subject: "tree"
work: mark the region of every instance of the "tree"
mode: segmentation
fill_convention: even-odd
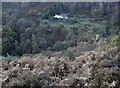
[[[14,45],[15,47],[19,46],[18,42],[19,41],[15,40]]]
[[[32,34],[32,46],[36,41],[37,43],[37,39],[35,35],[35,34]]]
[[[40,52],[40,49],[37,43],[35,43],[34,42],[33,47],[32,53],[35,54]]]
[[[15,49],[15,51],[17,55],[21,55],[22,54],[20,46],[17,46]]]
[[[107,35],[110,35],[110,27],[107,25],[105,30]]]
[[[93,10],[92,10],[91,14],[93,17],[97,17],[98,18],[103,16],[103,10],[101,9],[95,9]]]
[[[120,42],[120,31],[118,34],[118,39]]]
[[[11,29],[10,27],[4,26],[3,25],[2,38],[2,53],[3,55],[7,55],[8,52],[10,54],[13,50],[14,52],[15,48],[14,43],[17,38],[17,36],[16,32]]]
[[[27,28],[25,32],[25,35],[30,38],[32,37],[32,32],[33,34],[32,29],[33,28]]]
[[[77,39],[78,35],[77,37],[78,33],[78,28],[77,27],[73,27],[72,29],[75,35],[76,35],[75,42],[75,46],[77,46]]]
[[[15,54],[20,55],[22,54],[19,44],[17,40],[15,40],[14,44],[15,50]]]
[[[10,27],[4,26],[3,25],[2,38],[8,38],[12,37],[13,39],[17,39],[17,35],[15,31],[13,31]]]
[[[70,52],[70,50],[67,54],[67,55],[71,61],[74,61],[76,59],[73,53],[74,52]]]
[[[63,27],[64,29],[64,25],[60,25],[60,27],[59,25],[55,32],[56,35],[63,33],[62,32]]]
[[[48,13],[44,13],[43,15],[43,19],[48,19],[49,18],[49,14]]]
[[[50,8],[50,13],[49,11],[50,15],[52,15],[59,14],[63,12],[63,5],[61,3],[57,3]]]
[[[22,42],[21,43],[21,48],[24,54],[25,53],[31,53],[32,49],[31,39],[30,41],[30,39],[26,39],[25,43],[24,41]]]
[[[104,8],[102,1],[99,5],[99,9],[102,10],[103,10],[103,6]]]
[[[39,47],[44,50],[47,48],[47,40],[43,38],[44,39],[41,39],[39,43]]]

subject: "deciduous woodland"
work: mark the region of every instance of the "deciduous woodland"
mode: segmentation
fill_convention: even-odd
[[[58,87],[64,86],[67,87],[99,87],[97,88],[106,87],[120,87],[120,14],[119,12],[120,6],[119,2],[2,2],[2,27],[0,30],[3,36],[0,36],[0,41],[2,45],[1,49],[0,66],[1,71],[0,80],[1,78],[0,84],[2,88],[8,87],[9,86],[13,88],[19,87],[30,88],[36,88],[40,87],[43,88],[47,88],[51,86]]]

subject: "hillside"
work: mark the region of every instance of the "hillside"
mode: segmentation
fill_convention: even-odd
[[[118,22],[119,24],[118,13],[118,3],[66,3],[49,3],[45,2],[43,3],[3,3],[2,24],[3,24],[2,39],[3,40],[2,44],[3,46],[2,50],[2,54],[6,56],[8,54],[7,53],[11,55],[20,55],[20,56],[26,53],[27,54],[34,54],[39,53],[42,51],[50,50],[53,51],[58,51],[67,49],[68,47],[72,47],[77,46],[77,43],[82,42],[86,42],[90,44],[92,44],[96,42],[96,35],[99,34],[100,36],[99,38],[102,40],[107,40],[109,44],[110,39],[115,36],[119,33]],[[68,19],[54,19],[54,14],[66,14],[68,15]]]
[[[0,29],[2,32],[2,36],[0,36],[0,39],[2,43],[2,47],[0,47],[2,50],[0,60],[0,85],[2,88],[9,87],[14,88],[18,87],[31,88],[35,88],[42,87],[40,88],[59,87],[63,86],[68,87],[96,87],[100,88],[113,87],[119,88],[120,84],[120,37],[119,3],[115,2],[74,2],[76,3],[70,2],[35,2],[3,2],[2,5],[2,29]],[[62,14],[66,14],[67,18],[55,18],[54,15],[62,16]]]
[[[116,47],[112,48],[109,48],[108,52],[98,51],[96,51],[84,52],[84,54],[80,56],[76,57],[77,58],[73,61],[70,60],[69,57],[63,57],[59,58],[55,56],[54,56],[49,59],[45,56],[41,54],[38,54],[33,57],[32,58],[28,56],[24,56],[11,62],[7,62],[4,60],[2,61],[3,65],[3,69],[2,71],[3,77],[2,84],[3,88],[6,86],[11,86],[14,88],[18,86],[27,87],[32,87],[36,88],[40,86],[43,88],[43,87],[56,86],[76,86],[85,87],[83,86],[92,87],[92,86],[99,87],[112,87],[114,86],[118,88],[120,83],[120,78],[119,80],[120,74],[120,64],[118,63],[120,60],[119,61],[120,56],[120,52],[118,52],[118,48]],[[53,55],[58,55],[61,53],[57,52]]]

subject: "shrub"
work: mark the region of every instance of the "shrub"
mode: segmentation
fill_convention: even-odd
[[[118,51],[119,53],[118,47],[112,47],[111,49],[110,47],[108,54],[112,56],[112,57],[116,57],[114,56],[117,55]]]
[[[33,75],[33,73],[31,77],[31,75],[26,75],[22,77],[24,80],[24,81],[19,80],[21,81],[17,80],[19,81],[13,83],[11,88],[21,87],[19,86],[21,86],[25,88],[29,87],[29,88],[34,86],[34,88],[36,88],[43,85],[44,84],[42,80],[42,77],[41,76]]]
[[[56,30],[55,32],[56,36],[57,34],[61,34],[62,30],[64,27],[64,25],[60,24]]]
[[[49,23],[48,20],[44,20],[43,22],[44,24],[48,24]]]
[[[120,31],[118,34],[118,39],[120,42]]]
[[[48,50],[44,52],[44,55],[48,57],[49,58],[50,58],[52,53],[54,52],[50,50]]]
[[[64,41],[64,42],[57,41],[54,45],[53,44],[52,50],[57,50],[57,51],[61,50],[66,49],[69,47],[69,43]]]
[[[110,46],[108,45],[104,45],[101,49],[102,51],[107,52],[108,52],[108,50]]]
[[[43,14],[43,19],[48,19],[49,18],[49,14],[48,13],[44,13],[46,14]]]
[[[66,40],[70,40],[75,38],[75,34],[73,32],[69,32],[66,36]]]
[[[95,54],[93,54],[92,59],[92,60],[96,60]]]
[[[7,53],[7,57],[2,57],[2,61],[3,60],[10,62],[16,59],[16,58],[11,56],[8,54]]]
[[[88,42],[84,42],[85,47],[86,46],[89,46],[89,43]]]
[[[119,46],[120,44],[120,32],[119,32],[117,37],[113,38],[111,42],[111,46]]]
[[[67,54],[67,55],[71,61],[74,61],[76,59],[73,53],[74,52],[70,52],[70,50]]]
[[[47,40],[43,38],[44,39],[40,39],[39,46],[40,48],[45,50],[47,47]]]
[[[96,48],[96,43],[90,44],[87,42],[78,42],[76,49],[77,53],[80,54],[82,52],[90,51]]]

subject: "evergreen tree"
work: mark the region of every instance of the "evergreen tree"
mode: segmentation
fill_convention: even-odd
[[[110,27],[107,25],[105,30],[107,35],[110,35]]]
[[[33,52],[35,54],[40,52],[40,49],[37,43],[34,43],[33,46],[32,54]]]

